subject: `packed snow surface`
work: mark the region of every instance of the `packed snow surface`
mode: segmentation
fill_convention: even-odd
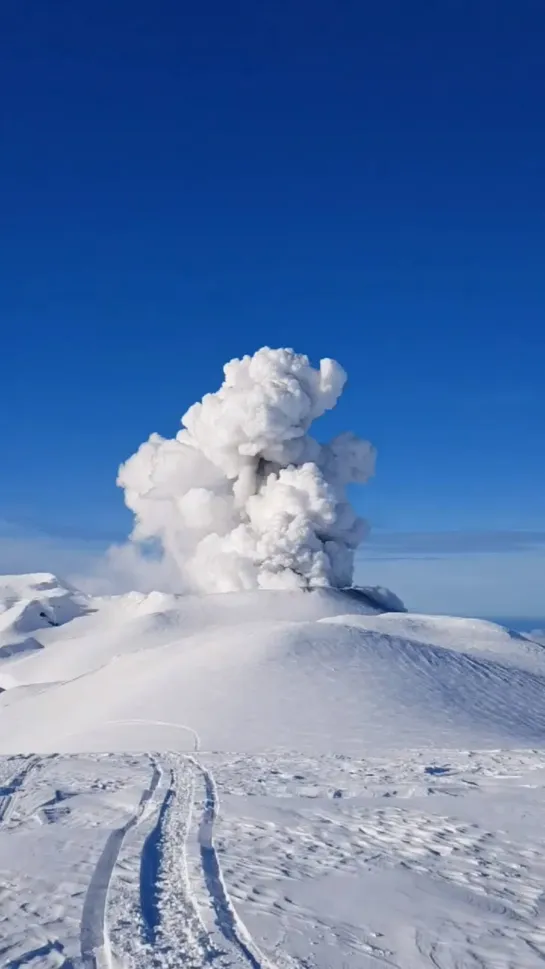
[[[0,578],[0,932],[0,967],[108,969],[219,965],[267,969],[303,967],[525,969],[545,961],[545,842],[543,831],[545,768],[544,647],[490,623],[382,611],[401,605],[382,590],[264,590],[205,596],[153,593],[90,598],[47,574]]]

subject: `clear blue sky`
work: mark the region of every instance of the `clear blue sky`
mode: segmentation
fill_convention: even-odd
[[[266,344],[337,358],[349,372],[350,384],[337,411],[323,422],[323,435],[347,427],[372,439],[380,449],[376,481],[361,496],[361,508],[377,529],[361,573],[366,581],[389,581],[421,608],[545,615],[545,123],[545,7],[541,0],[452,2],[218,2],[62,2],[38,4],[7,0],[0,14],[0,72],[3,143],[0,157],[1,341],[0,417],[4,444],[0,492],[0,568],[45,568],[44,547],[54,565],[125,534],[131,524],[114,483],[117,467],[153,429],[172,436],[187,405],[219,385],[223,361]]]

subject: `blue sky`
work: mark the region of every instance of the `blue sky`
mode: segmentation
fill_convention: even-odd
[[[375,530],[358,568],[361,579],[391,584],[414,608],[491,615],[544,615],[545,536],[544,353],[545,133],[541,115],[545,90],[545,8],[541,2],[311,3],[133,3],[4,4],[0,19],[3,150],[0,160],[1,348],[0,414],[4,443],[0,496],[0,569],[56,568],[76,572],[131,527],[115,484],[116,468],[153,429],[172,436],[187,405],[218,386],[224,361],[267,344],[339,359],[351,380],[338,408],[321,422],[323,437],[347,427],[374,440],[379,452],[376,480],[356,499]]]

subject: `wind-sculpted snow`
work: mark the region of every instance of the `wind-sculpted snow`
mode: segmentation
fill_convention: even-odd
[[[346,496],[346,485],[365,482],[374,471],[374,448],[350,433],[342,434],[326,445],[319,445],[308,433],[313,421],[336,405],[347,376],[335,360],[322,359],[318,371],[311,366],[307,357],[288,349],[265,349],[225,364],[223,386],[190,407],[182,419],[183,429],[171,440],[154,433],[119,470],[118,484],[124,489],[126,505],[136,514],[132,545],[114,553],[113,560],[121,569],[132,561],[154,568],[146,554],[150,541],[160,548],[160,567],[153,570],[153,577],[171,588],[221,592],[258,588],[344,587],[351,584],[354,552],[366,533],[366,523],[356,515]]]
[[[545,959],[545,928],[543,920],[545,756],[539,751],[456,751],[437,748],[424,752],[405,750],[395,757],[306,756],[290,750],[253,755],[192,753],[65,756],[43,759],[0,758],[0,785],[13,791],[12,810],[0,820],[0,968],[178,969],[295,969],[296,965],[325,969],[454,969],[539,969]]]

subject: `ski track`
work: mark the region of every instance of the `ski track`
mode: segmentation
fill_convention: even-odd
[[[152,768],[152,777],[149,788],[144,791],[137,810],[122,827],[112,831],[107,840],[96,866],[84,899],[81,922],[80,936],[81,958],[84,969],[110,969],[112,962],[106,914],[107,898],[114,867],[128,832],[145,818],[148,806],[160,781],[162,770],[155,760],[150,757]]]
[[[215,912],[217,926],[228,943],[235,946],[253,969],[272,969],[272,965],[260,950],[243,922],[239,917],[226,886],[214,840],[214,828],[218,813],[219,801],[217,789],[212,773],[195,757],[185,757],[203,776],[205,791],[205,800],[198,833],[202,869],[206,886]]]
[[[26,762],[22,768],[8,781],[7,785],[0,787],[0,824],[6,824],[12,815],[16,804],[19,793],[23,790],[25,783],[32,772],[40,763],[39,759],[33,756],[25,758]]]
[[[198,752],[200,748],[200,738],[197,732],[192,728],[186,725],[167,721],[144,719],[136,719],[111,720],[105,721],[105,725],[122,726],[155,726],[172,728],[186,732],[190,734],[193,740],[194,747],[194,751]]]

